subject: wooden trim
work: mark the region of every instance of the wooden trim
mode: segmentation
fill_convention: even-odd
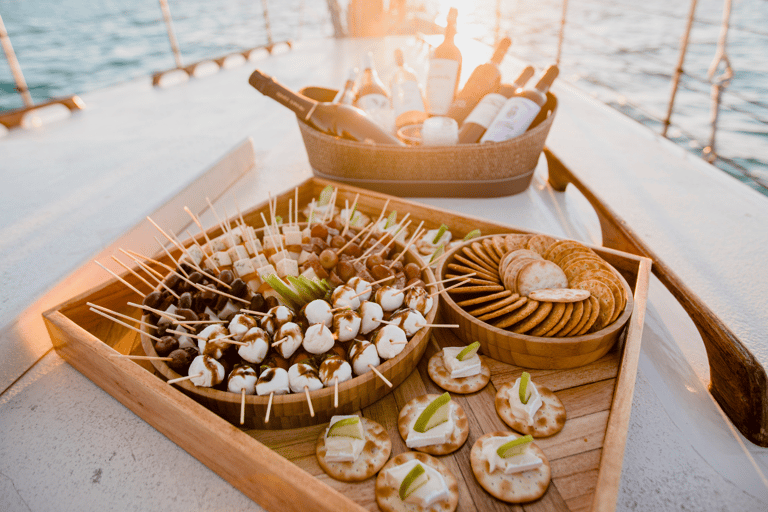
[[[650,258],[653,262],[653,273],[668,289],[694,322],[703,340],[709,361],[711,380],[710,392],[723,410],[742,434],[752,442],[763,447],[768,447],[768,377],[765,370],[749,350],[709,307],[651,250],[617,213],[611,209],[555,155],[549,149],[545,148],[549,171],[549,182],[556,191],[564,191],[568,183],[574,184],[589,201],[597,213],[601,225],[604,246]]]
[[[74,95],[69,97],[51,99],[49,101],[22,108],[9,111],[0,115],[0,123],[10,130],[11,129],[20,127],[24,117],[27,113],[38,109],[56,104],[60,104],[68,108],[70,112],[85,109],[85,104],[79,96]]]

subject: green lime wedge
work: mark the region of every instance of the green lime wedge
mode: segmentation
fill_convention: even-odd
[[[450,403],[451,399],[450,394],[446,392],[431,402],[420,415],[416,421],[413,428],[417,432],[423,433],[438,425],[448,421],[450,408]]]
[[[362,424],[358,416],[345,418],[338,421],[331,425],[327,434],[328,437],[349,437],[359,439],[364,439],[365,437]]]
[[[333,186],[327,185],[321,192],[318,201],[318,206],[325,206],[329,204],[333,194]]]
[[[283,299],[288,307],[295,311],[300,311],[302,303],[300,297],[286,284],[275,274],[270,274],[263,279],[283,298]]]
[[[467,346],[462,351],[457,354],[456,358],[460,361],[464,361],[474,357],[477,353],[480,347],[480,342],[475,342]]]
[[[529,400],[531,395],[531,391],[528,386],[530,382],[530,374],[524,371],[520,379],[519,394],[520,400],[523,404],[527,404],[528,400]]]
[[[384,229],[388,229],[389,228],[396,223],[397,217],[397,211],[392,211],[387,218],[384,228]]]
[[[509,458],[524,453],[527,448],[533,441],[533,437],[529,434],[524,436],[520,437],[503,444],[497,450],[497,454],[502,458]]]
[[[278,225],[278,226],[282,224],[283,220],[281,216],[275,216],[274,220],[276,225]]]
[[[399,490],[399,495],[401,500],[405,500],[408,496],[425,484],[426,484],[429,478],[424,468],[421,464],[416,464],[402,481]]]
[[[429,261],[430,264],[438,258],[443,254],[444,254],[445,250],[444,244],[441,244],[434,252]]]
[[[444,234],[448,227],[444,224],[441,224],[441,225],[432,243],[437,244],[440,240]]]
[[[479,229],[475,229],[467,234],[464,238],[463,241],[467,241],[477,237],[481,235],[481,231]]]

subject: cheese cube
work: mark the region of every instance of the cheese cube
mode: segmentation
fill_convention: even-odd
[[[209,248],[211,253],[222,251],[226,251],[229,247],[225,240],[220,236],[210,241]]]
[[[266,265],[257,269],[258,274],[262,280],[265,280],[268,275],[273,274],[277,274],[276,270],[275,270],[274,266],[270,265]]]
[[[235,262],[242,259],[250,259],[247,249],[242,245],[237,245],[230,248],[227,252],[232,262]]]
[[[285,239],[285,247],[296,245],[301,245],[302,241],[302,233],[297,231],[288,232],[284,235]]]
[[[254,256],[260,253],[263,249],[261,242],[255,237],[251,239],[246,239],[243,244],[247,250],[250,256]]]
[[[282,250],[277,252],[271,256],[269,258],[270,263],[276,266],[282,259],[289,258],[289,254],[286,250]]]
[[[248,280],[244,278],[256,273],[256,270],[251,260],[249,259],[241,259],[233,263],[233,269],[237,277],[243,278],[244,282]]]
[[[199,246],[193,244],[193,245],[186,249],[186,253],[181,257],[180,262],[187,262],[191,261],[195,264],[192,266],[197,266],[204,259],[205,255]]]
[[[318,279],[318,277],[316,273],[312,267],[309,267],[301,273],[301,275],[309,279]]]
[[[294,260],[290,258],[283,258],[277,262],[276,268],[278,273],[279,277],[283,278],[290,275],[296,277],[299,275],[298,263]]]

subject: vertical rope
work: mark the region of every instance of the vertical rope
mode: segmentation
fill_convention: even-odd
[[[269,17],[269,13],[267,0],[262,0],[263,14],[265,23],[265,27],[267,35],[268,44],[270,48],[271,53],[271,48],[274,44],[270,21]]]
[[[723,18],[716,52],[707,74],[709,80],[712,85],[711,94],[712,103],[711,122],[711,134],[708,146],[704,148],[703,152],[707,160],[711,163],[717,159],[717,154],[715,148],[715,142],[721,102],[723,92],[728,86],[733,76],[733,72],[726,50],[730,19],[731,9],[732,4],[731,0],[724,0]],[[723,70],[721,74],[716,76],[716,75],[722,64]]]
[[[559,68],[561,59],[563,43],[564,39],[564,31],[566,23],[567,14],[568,0],[563,0],[561,21],[558,40],[558,44],[556,58],[555,63]]]
[[[675,98],[679,84],[680,78],[684,71],[683,66],[687,50],[690,34],[692,27],[697,4],[697,0],[692,0],[691,3],[685,31],[682,40],[677,66],[673,80],[671,93],[667,113],[662,131],[662,136],[666,137],[669,126],[671,122],[671,118],[673,111]]]
[[[182,68],[183,66],[181,55],[176,37],[173,29],[172,20],[167,0],[159,0],[164,19],[167,29],[169,40],[177,68]]]
[[[26,107],[33,107],[33,101],[14,51],[3,21],[0,15],[0,43],[2,43],[3,49],[10,68],[16,83],[16,89],[20,95]]]

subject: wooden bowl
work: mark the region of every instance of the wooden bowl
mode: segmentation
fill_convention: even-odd
[[[619,275],[627,297],[627,303],[623,311],[614,322],[598,331],[584,335],[569,337],[543,337],[519,334],[493,326],[470,315],[461,307],[457,305],[450,292],[441,293],[442,311],[446,322],[460,325],[454,332],[468,344],[479,340],[482,353],[494,359],[521,367],[539,369],[566,369],[585,365],[595,361],[607,353],[617,341],[629,319],[634,303],[631,290],[625,279]],[[440,281],[444,278],[448,264],[454,262],[456,253],[471,243],[498,235],[492,235],[473,239],[451,249],[436,271]],[[444,291],[442,283],[437,285]],[[592,248],[598,252],[599,248]]]
[[[378,400],[390,392],[409,376],[425,352],[431,328],[423,328],[408,341],[404,350],[394,358],[382,362],[376,369],[392,383],[393,387],[389,387],[371,371],[339,384],[338,397],[338,408],[334,408],[334,387],[309,392],[315,415],[311,416],[305,395],[301,393],[275,395],[272,402],[269,423],[264,422],[270,396],[246,395],[244,427],[262,429],[286,429],[307,426],[327,422],[335,415],[354,413]],[[186,394],[207,408],[235,425],[240,425],[241,395],[212,388],[198,387],[188,381],[182,381],[175,384]],[[152,361],[153,366],[167,381],[183,376],[172,370],[164,361]],[[144,352],[152,357],[157,355],[152,340],[143,334],[141,339]],[[405,262],[424,264],[412,247],[404,258]],[[440,301],[435,301],[431,310],[425,317],[429,324],[434,323]],[[429,268],[422,272],[422,279],[426,284],[435,283],[434,274]]]

